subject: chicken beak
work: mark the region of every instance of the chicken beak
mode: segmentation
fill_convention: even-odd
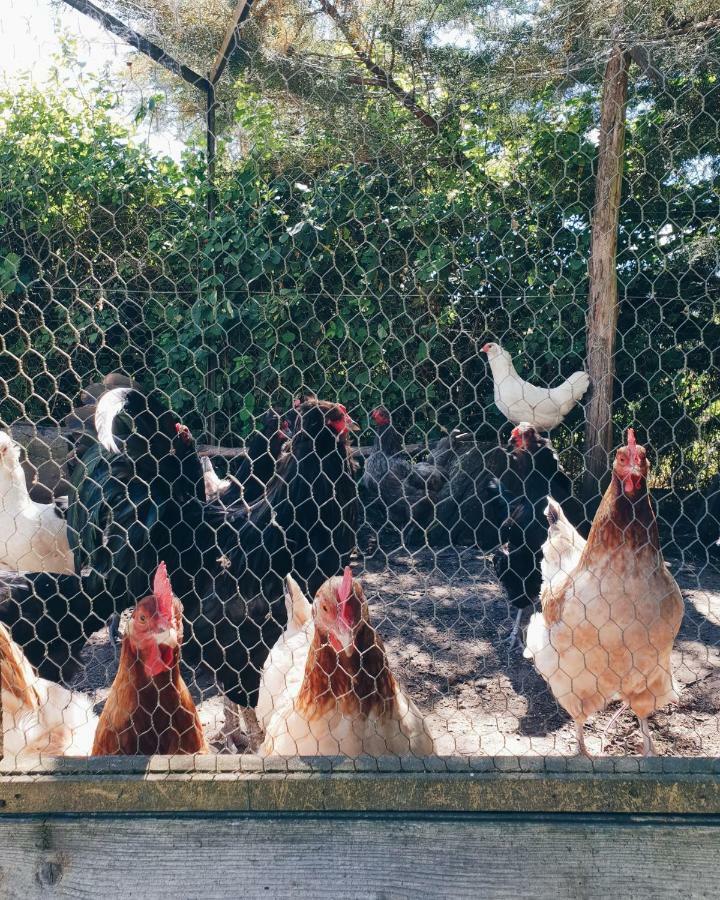
[[[172,648],[176,648],[178,645],[178,635],[176,627],[168,627],[162,631],[155,634],[156,643],[160,646],[166,646]]]
[[[346,415],[345,418],[345,423],[347,430],[354,432],[359,432],[361,429],[358,423],[355,422],[351,417]]]
[[[629,469],[627,474],[624,479],[624,486],[626,493],[630,493],[634,490],[637,490],[640,486],[642,482],[643,474],[639,466],[633,464]]]
[[[347,652],[351,647],[353,640],[353,630],[339,620],[329,633],[329,639],[332,646],[338,653],[343,652]]]

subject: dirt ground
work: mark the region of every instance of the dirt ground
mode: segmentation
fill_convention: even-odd
[[[506,641],[514,616],[482,553],[468,550],[436,556],[428,552],[357,559],[354,568],[361,575],[370,605],[372,620],[386,642],[392,669],[425,714],[440,755],[575,755],[576,745],[573,727],[519,647],[511,650]],[[667,559],[685,598],[686,613],[673,655],[674,674],[682,689],[680,705],[657,713],[650,723],[658,754],[681,756],[719,756],[720,752],[720,569],[696,570],[678,560]],[[85,668],[73,686],[92,695],[100,709],[116,671],[115,654],[105,631],[96,634],[84,652]],[[207,672],[198,677],[188,671],[186,677],[196,698],[206,734],[213,735],[223,724],[223,701]],[[636,720],[626,711],[612,727],[604,752],[614,756],[639,753],[642,744]],[[599,753],[601,733],[617,706],[590,721],[586,730],[590,753]]]

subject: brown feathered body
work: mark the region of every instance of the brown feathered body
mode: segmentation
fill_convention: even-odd
[[[90,698],[38,677],[36,673],[4,625],[0,624],[0,703],[3,738],[2,751],[6,761],[17,762],[40,756],[87,756],[91,749],[97,721]]]
[[[118,671],[99,722],[93,748],[93,755],[168,755],[205,753],[209,752],[195,704],[180,673],[180,645],[167,649],[172,655],[168,662],[169,668],[151,676],[147,671],[142,657],[134,646],[130,635],[126,634],[123,641]],[[178,600],[174,600],[175,628],[182,634],[182,608]]]
[[[626,462],[627,449],[620,448],[611,480],[577,564],[565,577],[558,573],[544,588],[541,596],[542,612],[533,616],[528,630],[526,656],[531,657],[555,696],[579,726],[615,699],[624,700],[642,721],[654,711],[678,699],[671,672],[671,651],[682,620],[684,606],[681,594],[662,557],[656,520],[646,486],[647,466],[644,449],[638,446],[639,464],[632,476]]]
[[[370,623],[367,606],[361,587],[355,580],[350,603],[356,607],[351,637],[344,648],[330,638],[314,613],[315,625],[307,628],[307,654],[296,659],[296,665],[305,667],[302,678],[287,677],[288,689],[284,695],[275,699],[275,708],[267,724],[265,741],[260,751],[263,756],[327,755],[370,756],[405,755],[426,756],[434,753],[434,746],[421,713],[393,676],[382,640]],[[339,584],[340,578],[332,578],[320,589],[314,603],[315,609]]]

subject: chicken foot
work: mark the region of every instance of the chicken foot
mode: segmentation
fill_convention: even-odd
[[[521,648],[522,644],[518,637],[523,610],[522,609],[518,609],[513,627],[510,633],[505,640],[508,644],[510,650],[514,650],[516,646]]]
[[[650,732],[647,718],[639,718],[640,727],[643,738],[643,757],[649,757],[657,755],[655,749]]]

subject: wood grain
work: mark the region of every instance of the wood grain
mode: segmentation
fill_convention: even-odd
[[[719,828],[712,824],[690,824],[659,820],[644,825],[624,820],[581,818],[560,821],[489,818],[462,819],[346,818],[313,816],[286,818],[232,817],[200,818],[19,818],[0,821],[0,895],[6,900],[33,900],[37,898],[169,898],[274,898],[479,898],[599,898],[631,896],[637,900],[682,897],[715,897],[720,876]]]
[[[612,446],[612,410],[614,379],[614,358],[618,312],[618,293],[616,264],[618,229],[624,162],[626,113],[630,56],[618,42],[613,49],[604,72],[595,196],[592,218],[591,247],[588,270],[589,280],[587,352],[587,370],[591,380],[585,439],[586,469],[583,484],[584,501],[593,500],[602,490],[603,479],[607,476],[609,452]]]

